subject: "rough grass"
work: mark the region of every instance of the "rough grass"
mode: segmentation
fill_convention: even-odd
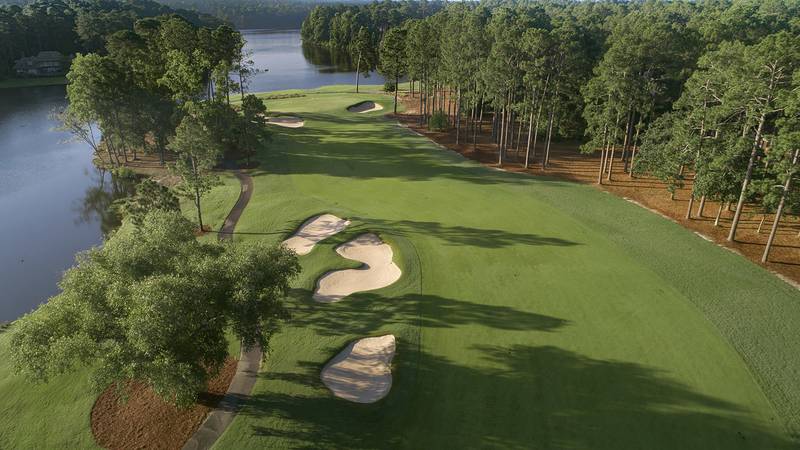
[[[796,354],[800,313],[799,293],[759,267],[635,205],[583,185],[488,170],[443,150],[376,114],[347,114],[346,106],[368,99],[391,105],[390,96],[344,94],[336,87],[294,98],[268,101],[270,110],[306,118],[305,128],[275,130],[274,142],[260,153],[261,165],[254,173],[254,195],[238,226],[236,241],[260,239],[278,243],[309,216],[327,211],[354,221],[347,231],[324,242],[301,259],[304,269],[290,300],[293,318],[274,339],[252,401],[218,443],[217,448],[452,448],[757,449],[794,447],[786,429],[797,425],[798,394],[793,374],[800,372]],[[356,405],[334,398],[318,378],[322,365],[351,339],[389,332],[399,337],[392,392],[374,405]],[[332,304],[316,304],[310,298],[315,281],[323,272],[349,264],[334,254],[335,245],[363,231],[377,231],[392,244],[405,276],[395,285]]]

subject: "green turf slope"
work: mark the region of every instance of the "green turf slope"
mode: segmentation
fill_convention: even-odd
[[[275,336],[252,400],[220,440],[216,448],[342,448],[728,449],[793,448],[787,429],[798,425],[797,359],[800,298],[798,292],[759,267],[646,210],[585,185],[502,173],[469,162],[382,118],[383,113],[350,114],[344,108],[361,100],[377,100],[390,110],[391,98],[320,91],[301,97],[267,101],[270,110],[303,116],[307,126],[297,129],[277,128],[272,145],[260,154],[253,196],[237,228],[239,241],[261,239],[278,243],[308,216],[327,211],[354,220],[349,230],[323,243],[301,259],[304,269],[290,300],[293,319]],[[386,399],[371,405],[356,405],[334,398],[319,380],[320,367],[352,339],[390,332],[398,337],[393,389]],[[309,298],[316,279],[327,270],[352,265],[334,254],[334,246],[364,231],[375,231],[392,244],[404,275],[397,284],[381,290],[356,295],[335,304],[316,304]]]

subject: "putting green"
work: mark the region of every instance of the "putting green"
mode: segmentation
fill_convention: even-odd
[[[326,211],[353,221],[352,225],[301,258],[304,270],[290,301],[293,318],[274,339],[252,400],[219,441],[216,448],[429,448],[756,449],[792,447],[786,427],[795,425],[792,407],[797,398],[792,375],[798,364],[786,347],[797,349],[798,333],[784,324],[800,324],[800,297],[795,290],[762,269],[641,208],[588,186],[492,171],[443,150],[378,115],[345,114],[346,106],[368,99],[391,105],[390,97],[335,93],[323,90],[298,98],[268,101],[269,110],[305,117],[304,129],[276,131],[274,142],[258,156],[262,165],[254,173],[254,195],[237,228],[239,242],[258,238],[278,243],[309,217]],[[356,405],[335,398],[318,378],[324,363],[353,339],[392,333],[398,338],[393,387],[387,398],[373,405]],[[392,246],[404,276],[395,284],[379,291],[357,294],[336,304],[317,304],[310,299],[315,280],[328,269],[353,266],[335,254],[335,246],[367,231],[376,231]]]

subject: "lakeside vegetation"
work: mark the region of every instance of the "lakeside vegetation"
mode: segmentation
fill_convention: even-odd
[[[193,405],[199,391],[221,367],[227,355],[226,331],[231,330],[245,347],[267,348],[270,335],[283,316],[281,302],[290,280],[298,270],[294,255],[282,248],[245,248],[208,242],[199,243],[194,231],[205,232],[201,198],[221,182],[214,168],[224,159],[247,158],[268,139],[262,99],[244,93],[251,68],[243,53],[242,35],[228,26],[198,27],[177,15],[137,20],[131,30],[116,31],[109,35],[103,52],[76,56],[68,75],[68,107],[56,114],[62,129],[88,144],[100,161],[118,174],[131,172],[126,165],[143,153],[157,153],[164,168],[170,151],[169,169],[180,181],[172,190],[145,179],[119,208],[133,229],[112,235],[102,246],[78,257],[76,266],[65,273],[59,294],[13,324],[10,340],[15,371],[33,380],[44,381],[90,365],[95,390],[113,383],[121,387],[131,378],[145,383],[162,398],[181,406]],[[176,194],[190,200],[196,213],[197,227],[181,215]],[[231,91],[239,91],[241,103],[236,110],[231,105]],[[235,69],[237,80],[230,78]]]

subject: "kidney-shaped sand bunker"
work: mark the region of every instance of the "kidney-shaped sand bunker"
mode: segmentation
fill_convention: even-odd
[[[373,403],[385,397],[391,388],[392,383],[391,362],[395,353],[395,336],[390,334],[378,337],[363,338],[352,342],[343,350],[326,364],[321,373],[322,382],[338,397],[350,401],[360,403]]]
[[[375,233],[365,233],[348,242],[337,247],[336,251],[343,257],[363,263],[363,267],[356,269],[347,269],[328,272],[319,279],[313,295],[313,300],[326,303],[338,301],[347,296],[357,292],[374,290],[388,286],[397,281],[401,275],[401,270],[393,261],[393,254],[391,246],[382,241]]]
[[[299,255],[305,255],[311,252],[315,244],[344,230],[351,222],[331,214],[322,214],[313,217],[305,221],[297,231],[289,238],[283,241],[283,245],[292,250]]]

